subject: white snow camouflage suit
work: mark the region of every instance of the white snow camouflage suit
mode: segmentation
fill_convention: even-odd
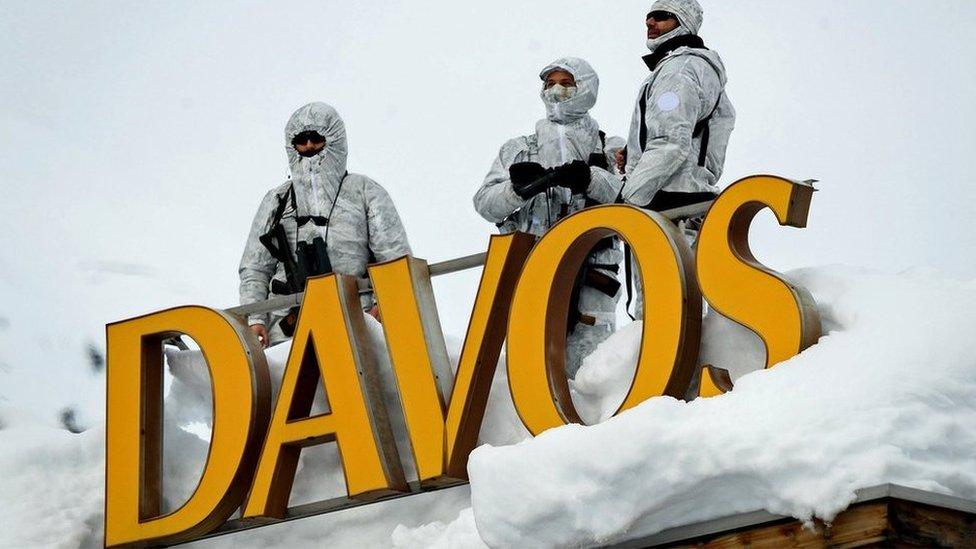
[[[272,278],[285,282],[284,267],[258,239],[271,229],[274,215],[282,200],[286,203],[281,222],[287,236],[290,254],[295,257],[297,241],[310,242],[319,235],[326,240],[328,255],[335,273],[363,277],[372,254],[378,263],[411,254],[404,228],[391,198],[379,184],[365,176],[346,172],[347,144],[344,123],[334,108],[324,103],[312,102],[298,109],[290,118],[285,129],[285,145],[291,176],[289,180],[268,192],[262,201],[255,216],[239,267],[241,305],[267,300]],[[305,158],[298,154],[291,142],[297,134],[311,129],[326,138],[326,147],[313,157]],[[269,315],[259,314],[248,317],[249,324],[263,324],[269,327],[272,343],[284,338],[280,331],[271,327],[287,312],[280,311]],[[322,216],[329,219],[328,226],[322,226],[310,221],[298,227],[298,217]],[[372,296],[364,296],[364,307],[372,304]],[[293,188],[294,202],[289,197]]]
[[[547,118],[537,121],[535,133],[511,139],[503,145],[488,174],[473,200],[476,211],[487,220],[496,224],[502,233],[521,231],[540,236],[565,214],[583,209],[586,197],[598,203],[613,203],[619,195],[622,184],[618,177],[601,168],[590,167],[591,181],[584,197],[580,195],[572,196],[570,189],[555,187],[526,200],[514,192],[509,171],[512,164],[519,162],[536,162],[549,169],[576,160],[586,161],[591,153],[604,153],[598,124],[588,113],[597,100],[599,79],[592,67],[582,59],[568,57],[559,59],[546,66],[539,75],[543,82],[553,70],[563,70],[573,75],[578,90],[570,99],[560,102],[551,102],[540,92],[547,111]],[[577,324],[567,340],[567,374],[573,378],[583,358],[612,333],[615,326],[615,310],[620,291],[613,297],[585,285],[580,292],[579,312],[596,320],[596,325]],[[592,253],[587,260],[590,265],[618,266],[623,256],[617,243],[614,247]],[[601,273],[617,279],[615,270],[595,268]]]
[[[628,138],[627,179],[622,195],[626,202],[640,206],[648,205],[659,190],[674,192],[718,192],[718,181],[722,173],[728,141],[734,125],[735,111],[724,89],[727,80],[725,68],[719,55],[714,51],[683,46],[673,50],[662,59],[641,86],[641,95],[636,102]],[[658,0],[650,11],[669,11],[677,16],[681,26],[656,39],[647,41],[653,53],[655,48],[668,40],[684,35],[696,35],[702,20],[702,10],[694,0]],[[702,142],[701,136],[692,137],[696,124],[710,115],[708,148],[704,166],[699,165],[699,155]],[[646,148],[641,148],[641,99],[646,106],[643,121],[646,128]]]
[[[642,84],[635,106],[629,133],[626,173],[627,178],[621,195],[625,202],[646,208],[660,191],[671,193],[719,193],[718,180],[722,174],[728,142],[735,123],[735,111],[725,89],[727,78],[725,68],[718,53],[704,48],[683,46],[672,49],[675,38],[696,36],[702,22],[702,9],[695,0],[657,0],[649,11],[667,11],[676,15],[680,26],[658,38],[647,40],[651,54],[644,57],[652,71]],[[678,225],[692,246],[696,243],[700,220],[679,220]],[[640,278],[635,276],[636,318],[643,317],[643,298]],[[695,135],[696,125],[707,118],[708,138],[704,156],[700,155],[705,133]],[[656,51],[659,59],[652,68]],[[632,264],[632,272],[637,273],[636,265]],[[642,132],[646,145],[642,148]]]

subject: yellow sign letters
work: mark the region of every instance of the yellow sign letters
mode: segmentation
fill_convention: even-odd
[[[564,368],[564,354],[569,297],[575,277],[587,255],[598,240],[616,233],[629,243],[638,262],[647,289],[640,356],[631,389],[620,409],[630,408],[651,397],[664,394],[682,398],[692,379],[699,346],[701,314],[700,295],[695,284],[693,255],[686,241],[673,224],[659,214],[625,206],[603,206],[585,210],[561,221],[543,236],[530,255],[516,289],[508,331],[508,378],[516,408],[524,424],[534,434],[568,423],[582,423],[572,403]]]
[[[253,475],[257,455],[268,421],[270,402],[270,381],[263,351],[253,336],[245,335],[245,328],[239,321],[222,312],[200,307],[182,307],[107,325],[107,398],[105,543],[110,546],[150,540],[172,543],[195,538],[219,526],[239,507]],[[181,508],[161,517],[162,449],[162,341],[175,334],[187,334],[200,346],[209,367],[213,394],[213,422],[210,452],[197,489]]]
[[[682,399],[694,390],[701,328],[702,296],[719,312],[758,333],[767,348],[767,368],[789,358],[815,343],[820,334],[820,321],[811,294],[757,262],[748,245],[748,232],[753,216],[768,206],[783,225],[805,227],[813,187],[774,176],[753,176],[734,183],[711,205],[694,252],[672,223],[659,214],[621,205],[590,208],[563,219],[539,240],[522,233],[492,237],[458,367],[450,390],[449,365],[426,262],[409,257],[370,267],[420,488],[430,488],[465,480],[468,455],[475,447],[503,341],[507,338],[510,391],[522,421],[533,435],[567,423],[582,423],[571,401],[564,365],[568,303],[576,273],[597,240],[616,234],[630,244],[643,281],[645,309],[639,360],[631,388],[618,412],[662,394]],[[354,277],[331,275],[309,279],[278,399],[271,414],[269,374],[262,349],[241,320],[223,312],[201,307],[180,307],[107,326],[108,368],[105,545],[187,542],[213,530],[241,506],[243,521],[284,519],[301,448],[334,441],[339,446],[349,497],[370,499],[409,492],[367,337]],[[206,465],[196,491],[178,511],[161,514],[162,340],[180,334],[188,335],[199,344],[210,370],[213,394],[213,433]],[[710,367],[711,376],[701,375],[700,394],[708,397],[732,388],[729,380]],[[330,411],[310,417],[313,396],[322,383]]]

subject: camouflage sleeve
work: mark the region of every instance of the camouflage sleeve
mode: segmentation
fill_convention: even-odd
[[[369,241],[368,245],[370,250],[379,262],[383,262],[409,255],[411,251],[405,229],[391,198],[385,189],[375,182],[368,180],[364,190],[366,205]]]
[[[277,203],[277,197],[273,191],[267,194],[262,201],[254,218],[239,266],[240,285],[239,292],[241,305],[262,301],[268,298],[270,280],[275,273],[277,266],[277,261],[259,240],[260,236],[266,232],[274,209]],[[267,324],[267,313],[248,316],[248,324]]]
[[[518,139],[514,139],[505,143],[501,148],[481,186],[475,194],[473,200],[475,210],[485,219],[493,223],[500,223],[525,204],[525,200],[514,192],[510,178],[509,169],[522,149]]]
[[[590,167],[591,175],[591,181],[586,193],[588,197],[602,204],[610,204],[614,203],[619,195],[623,185],[622,180],[616,175],[602,168],[596,167]]]

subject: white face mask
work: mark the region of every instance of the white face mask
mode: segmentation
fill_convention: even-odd
[[[558,103],[566,101],[572,98],[577,93],[577,87],[573,86],[565,87],[560,84],[556,84],[551,87],[544,90],[544,96],[547,101],[553,103]]]
[[[669,40],[676,37],[691,34],[686,27],[680,25],[655,39],[647,39],[647,48],[653,53],[660,45]]]

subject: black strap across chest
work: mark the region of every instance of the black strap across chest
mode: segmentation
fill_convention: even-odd
[[[279,204],[272,221],[272,226],[279,224],[283,216],[288,200],[290,200],[293,208],[296,212],[296,222],[299,228],[311,222],[318,226],[327,226],[334,210],[344,182],[348,172],[346,172],[340,181],[334,198],[330,208],[328,216],[297,216],[297,202],[293,184],[289,186],[288,195],[279,199]]]
[[[261,241],[273,256],[277,258],[285,253],[290,253],[290,250],[282,250],[280,244],[275,246],[272,236],[279,228],[289,201],[291,202],[293,209],[296,213],[296,219],[297,227],[301,227],[310,222],[318,226],[326,226],[326,243],[329,230],[329,223],[335,208],[345,180],[348,175],[347,171],[340,180],[336,193],[327,216],[297,216],[297,201],[293,182],[289,187],[286,194],[279,196],[277,207],[271,221],[269,232],[261,237]]]

